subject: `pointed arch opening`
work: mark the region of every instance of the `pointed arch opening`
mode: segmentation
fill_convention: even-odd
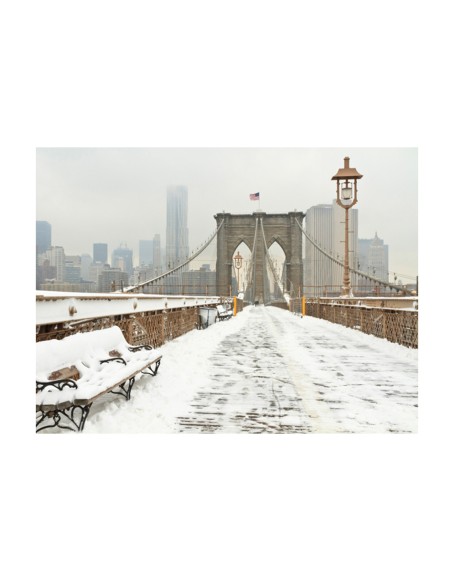
[[[232,269],[231,272],[231,284],[232,294],[236,295],[240,298],[243,298],[248,285],[248,282],[250,278],[252,252],[248,245],[243,240],[235,248],[231,258]]]
[[[276,238],[269,247],[268,250],[268,254],[271,261],[271,266],[267,260],[267,275],[269,283],[269,302],[281,301],[286,287],[287,274],[286,273],[286,255],[281,245]]]

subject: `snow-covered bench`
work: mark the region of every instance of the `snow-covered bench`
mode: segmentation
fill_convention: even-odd
[[[36,431],[57,426],[64,429],[82,431],[92,403],[101,396],[109,392],[123,395],[128,401],[136,377],[140,374],[156,375],[161,362],[161,352],[147,345],[133,346],[126,341],[120,328],[116,326],[106,329],[83,333],[78,333],[60,340],[37,342],[36,347]]]
[[[233,315],[233,310],[228,308],[225,304],[220,304],[218,305],[217,306],[218,316],[217,316],[219,320],[221,320],[230,319]]]

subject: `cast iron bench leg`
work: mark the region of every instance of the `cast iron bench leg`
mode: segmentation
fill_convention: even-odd
[[[161,362],[160,358],[159,361],[158,359],[154,364],[154,368],[152,368],[153,364],[151,364],[148,366],[149,372],[144,370],[142,372],[143,374],[147,374],[152,376],[156,376],[157,373]]]
[[[36,422],[36,432],[40,432],[42,430],[56,427],[77,432],[83,431],[85,424],[87,418],[90,410],[91,404],[83,406],[79,405],[73,406],[65,410],[58,410],[47,412],[40,412]],[[47,424],[40,426],[46,419],[52,419],[53,424]],[[65,418],[68,422],[65,424],[60,424]],[[75,416],[76,409],[80,411],[80,414]]]
[[[135,381],[135,377],[133,377],[119,385],[119,391],[117,391],[111,390],[111,393],[120,395],[124,396],[126,400],[130,400],[130,397],[131,391]],[[128,383],[128,387],[125,387],[126,383]]]

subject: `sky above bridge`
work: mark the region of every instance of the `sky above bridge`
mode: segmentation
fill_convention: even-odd
[[[417,273],[418,148],[202,148],[37,148],[37,219],[52,223],[52,244],[63,246],[67,254],[92,253],[93,242],[107,242],[110,252],[122,243],[133,249],[137,264],[139,240],[150,240],[158,232],[164,247],[166,216],[166,187],[175,183],[188,186],[188,224],[191,250],[203,242],[215,229],[214,215],[222,210],[233,214],[250,213],[258,209],[271,213],[286,213],[295,209],[305,212],[314,205],[332,203],[336,195],[335,182],[330,179],[343,164],[343,156],[350,156],[350,165],[364,175],[358,184],[359,238],[373,238],[376,232],[389,246],[389,271],[415,277]],[[260,202],[251,201],[248,194],[260,192]]]

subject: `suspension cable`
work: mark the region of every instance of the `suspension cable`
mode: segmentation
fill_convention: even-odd
[[[283,296],[284,296],[284,291],[282,281],[278,276],[275,270],[269,251],[267,247],[263,224],[263,220],[264,219],[260,218],[260,221],[263,239],[266,257],[275,282],[278,286]]]
[[[368,280],[378,283],[382,285],[398,291],[402,291],[402,286],[395,285],[389,282],[383,281],[368,274],[350,267],[349,266],[349,271],[363,277]],[[345,267],[343,263],[331,255],[319,246],[306,232],[295,216],[295,220],[299,227],[302,232],[307,239],[312,244],[324,255],[332,261],[343,267]]]
[[[162,279],[183,268],[200,255],[209,245],[214,239],[217,235],[224,222],[223,218],[221,222],[215,231],[200,248],[190,257],[185,261],[179,265],[164,273],[156,277],[139,284],[129,287],[123,291],[125,292],[132,292],[145,286],[149,285],[158,281]]]
[[[251,292],[251,302],[255,300],[255,291],[256,289],[255,284],[256,262],[256,245],[257,239],[258,221],[258,217],[256,217],[255,231],[254,234],[253,246],[251,256],[251,266],[249,269],[249,274],[248,289],[251,289],[250,294]]]

